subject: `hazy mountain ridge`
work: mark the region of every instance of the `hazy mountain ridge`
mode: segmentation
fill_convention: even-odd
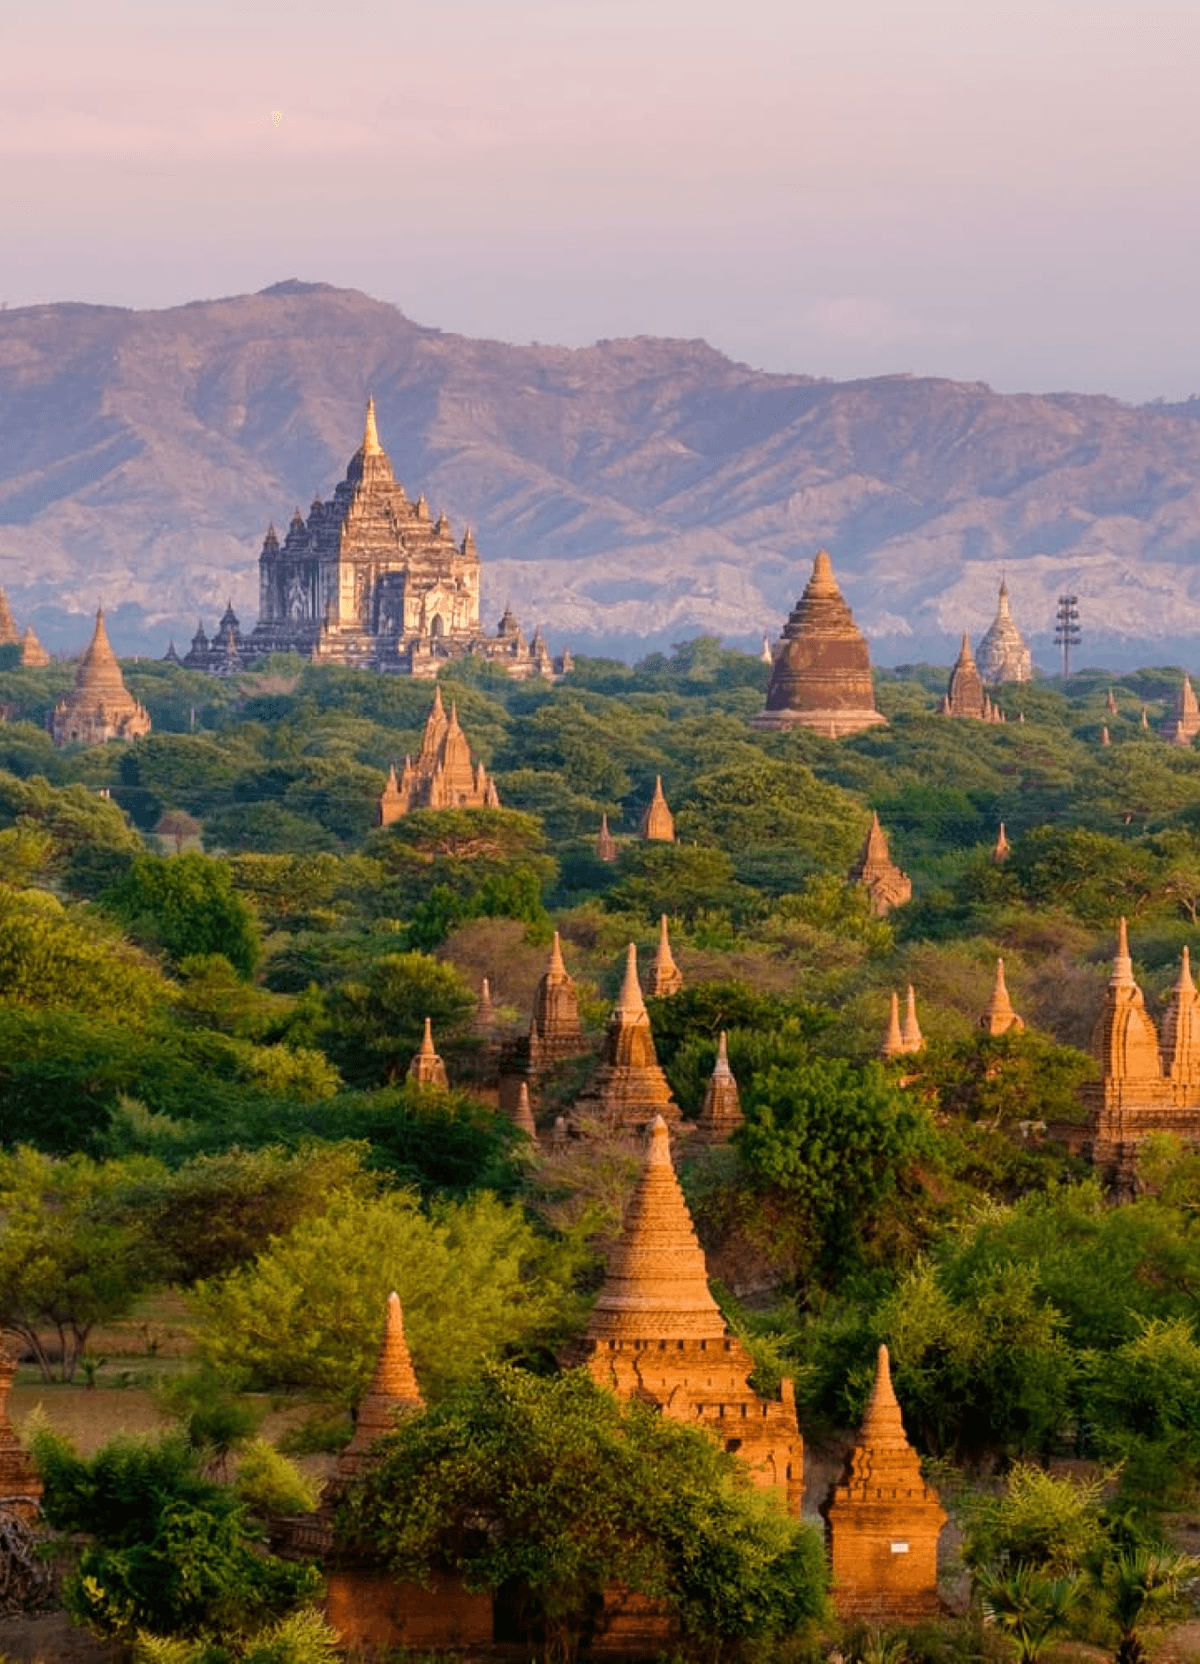
[[[68,613],[128,601],[127,628],[147,646],[191,632],[198,613],[212,625],[229,592],[247,625],[257,614],[257,555],[265,527],[332,490],[359,438],[365,392],[375,391],[382,439],[406,488],[475,528],[484,562],[484,605],[489,620],[510,596],[520,616],[577,645],[713,631],[747,641],[779,627],[819,543],[828,544],[851,601],[884,659],[946,654],[952,635],[990,620],[1000,568],[1006,567],[1018,622],[1044,644],[1058,588],[1078,589],[1086,638],[1100,657],[1136,647],[1145,656],[1200,632],[1200,403],[1132,407],[1106,397],[998,395],[984,385],[908,376],[837,383],[754,371],[700,342],[641,338],[572,349],[478,341],[426,328],[359,292],[289,282],[261,294],[149,312],[66,304],[0,313],[0,575],[22,620],[31,616],[51,643],[80,636]]]

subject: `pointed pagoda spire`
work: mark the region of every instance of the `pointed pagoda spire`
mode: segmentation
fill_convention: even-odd
[[[763,663],[769,665],[773,665],[773,654],[768,636],[764,634],[762,641],[762,647],[760,656]]]
[[[1129,948],[1126,919],[1123,915],[1119,921],[1117,950],[1113,962],[1109,984],[1110,988],[1135,986]]]
[[[0,587],[0,646],[16,644],[19,638],[17,626],[5,590]]]
[[[1108,713],[1114,715],[1118,714],[1119,709],[1113,688],[1110,686],[1107,692],[1105,707]]]
[[[661,774],[656,779],[654,794],[642,820],[642,835],[644,839],[652,841],[675,841],[674,821],[666,801],[662,785]]]
[[[536,1125],[532,1113],[528,1083],[522,1079],[520,1083],[516,1109],[513,1116],[513,1122],[517,1130],[536,1141]]]
[[[93,637],[80,662],[73,691],[56,706],[48,725],[56,747],[73,743],[96,744],[111,738],[133,739],[149,732],[151,725],[148,713],[128,692],[108,637],[102,608],[98,608]]]
[[[562,952],[560,934],[555,931],[548,963],[535,992],[528,1042],[528,1063],[535,1071],[546,1065],[580,1052],[584,1047],[576,986],[566,967]]]
[[[988,700],[971,648],[968,636],[964,631],[958,657],[952,670],[947,690],[940,707],[941,714],[953,717],[980,720],[989,720]]]
[[[484,1031],[490,1028],[494,1022],[495,1014],[490,986],[489,977],[483,976],[474,1016],[474,1027],[479,1031]]]
[[[887,839],[877,813],[873,811],[871,823],[858,857],[848,876],[850,882],[862,884],[870,894],[871,910],[876,917],[884,917],[892,908],[911,900],[912,888],[911,879],[891,861]]]
[[[651,997],[668,997],[680,991],[683,985],[683,977],[673,958],[669,939],[667,914],[661,914],[659,939],[655,955],[650,966],[648,990]]]
[[[659,1115],[652,1121],[643,1172],[626,1213],[621,1235],[610,1257],[605,1282],[589,1320],[587,1335],[592,1341],[677,1338],[724,1340],[726,1333],[724,1321],[709,1288],[705,1259],[673,1167],[666,1121]]]
[[[607,1024],[601,1057],[594,1074],[577,1101],[576,1114],[585,1117],[595,1117],[607,1123],[641,1128],[660,1113],[677,1122],[680,1113],[657,1059],[650,1023],[639,983],[636,945],[629,943],[622,987]]]
[[[925,1042],[917,1018],[914,986],[910,983],[907,987],[906,1008],[902,1031],[903,1049],[906,1054],[916,1054],[923,1050]]]
[[[1109,746],[1111,743],[1110,733],[1107,725],[1102,725],[1100,741],[1102,746]]]
[[[637,955],[636,945],[631,942],[627,946],[626,965],[622,987],[614,1011],[627,1019],[645,1015],[646,1010],[638,978]]]
[[[1172,1080],[1193,1085],[1200,1077],[1200,1002],[1191,972],[1189,947],[1182,948],[1180,971],[1172,989],[1163,1020],[1161,1038],[1161,1053],[1164,1072]]]
[[[375,404],[372,394],[367,402],[363,443],[361,448],[364,456],[374,456],[382,454],[383,449],[379,441],[377,430]]]
[[[1014,1011],[1006,985],[1003,958],[997,958],[996,975],[990,1002],[979,1020],[979,1027],[985,1033],[996,1036],[1013,1031],[1020,1032],[1025,1026],[1023,1019]]]
[[[604,862],[610,862],[616,859],[618,854],[618,847],[615,839],[610,832],[606,811],[602,816],[601,826],[595,849],[597,859]]]
[[[30,668],[41,668],[50,665],[50,656],[38,638],[32,625],[28,625],[21,639],[21,661],[24,666]],[[172,640],[167,657],[168,661],[178,664],[179,660]]]
[[[433,1041],[430,1017],[426,1016],[422,1041],[409,1066],[408,1078],[419,1084],[432,1085],[448,1088],[448,1078],[444,1063],[437,1052]]]
[[[889,1017],[881,1050],[881,1055],[884,1060],[890,1060],[905,1053],[905,1048],[899,1013],[899,1001],[897,991],[891,992]]]
[[[1149,727],[1148,716],[1148,707],[1143,703],[1141,710],[1140,726],[1145,729]]]
[[[999,833],[992,854],[993,861],[997,864],[1001,864],[1007,859],[1011,852],[1011,846],[1006,834],[1005,823],[1001,822],[999,828]]]
[[[422,1409],[424,1402],[415,1374],[404,1331],[402,1308],[398,1294],[393,1290],[388,1299],[384,1334],[372,1380],[358,1408],[354,1436],[338,1458],[335,1470],[337,1478],[349,1478],[361,1473],[369,1464],[371,1446],[394,1429],[397,1415]]]
[[[891,1380],[889,1351],[885,1343],[878,1347],[876,1377],[859,1435],[860,1444],[877,1449],[908,1445],[900,1409]]]
[[[706,1143],[724,1142],[743,1119],[737,1083],[728,1061],[726,1032],[720,1031],[717,1056],[697,1123],[697,1134]]]

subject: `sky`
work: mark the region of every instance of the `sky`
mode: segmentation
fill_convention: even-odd
[[[471,335],[575,345],[628,334],[699,337],[757,368],[838,377],[910,372],[986,381],[1001,391],[1097,391],[1136,401],[1200,394],[1196,272],[1200,264],[1199,0],[412,0],[106,0],[1,0],[0,38],[0,304],[14,307],[64,299],[151,308],[261,289],[289,277],[355,287],[398,305],[417,322]]]

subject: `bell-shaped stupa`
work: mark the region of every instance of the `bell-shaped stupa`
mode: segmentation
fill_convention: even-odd
[[[662,913],[660,923],[660,934],[655,954],[650,966],[647,991],[652,998],[668,997],[680,991],[683,986],[683,977],[673,957],[669,939],[667,915]]]
[[[624,1398],[649,1403],[669,1418],[701,1427],[745,1462],[755,1483],[778,1491],[792,1513],[798,1513],[803,1484],[803,1443],[797,1426],[791,1382],[783,1382],[780,1400],[761,1398],[748,1386],[754,1363],[740,1341],[730,1335],[708,1284],[706,1261],[672,1165],[668,1128],[660,1116],[650,1127],[646,1160],[584,1336],[566,1350],[563,1362],[583,1365],[595,1379]]]
[[[444,1062],[436,1050],[432,1035],[431,1020],[427,1015],[422,1040],[409,1065],[408,1078],[419,1084],[448,1088],[448,1079]]]
[[[886,722],[875,706],[868,646],[838,588],[827,551],[818,551],[811,576],[801,598],[788,619],[775,651],[764,711],[751,720],[759,728],[807,727],[834,739]]]
[[[722,1031],[719,1037],[717,1058],[709,1081],[696,1127],[697,1136],[705,1143],[714,1144],[726,1142],[743,1120],[738,1086],[728,1061],[726,1032]]]
[[[48,727],[55,747],[102,744],[111,739],[131,740],[150,732],[151,722],[148,711],[129,694],[106,631],[102,609],[98,609],[93,638],[79,666],[74,689],[55,708],[48,720]]]
[[[840,1483],[834,1485],[822,1509],[826,1521],[835,1607],[840,1619],[865,1618],[875,1621],[903,1621],[937,1614],[940,1610],[937,1589],[937,1545],[946,1517],[936,1492],[924,1482],[917,1454],[908,1442],[891,1380],[887,1346],[879,1346],[876,1378],[866,1414]]]
[[[1022,1032],[1025,1027],[1024,1021],[1013,1008],[1006,984],[1003,958],[997,958],[996,973],[992,994],[987,1007],[979,1019],[979,1028],[988,1035],[997,1036],[1011,1032]]]
[[[404,1332],[400,1298],[393,1290],[388,1301],[384,1335],[372,1381],[358,1407],[353,1438],[340,1454],[335,1467],[335,1479],[345,1480],[362,1473],[370,1464],[370,1448],[381,1438],[393,1431],[398,1415],[422,1409],[424,1404],[414,1371]]]
[[[1009,682],[1024,683],[1032,678],[1032,663],[1030,651],[1023,640],[1012,616],[1006,582],[1002,579],[999,591],[998,609],[994,621],[979,643],[977,654],[978,669],[983,681],[992,684]]]

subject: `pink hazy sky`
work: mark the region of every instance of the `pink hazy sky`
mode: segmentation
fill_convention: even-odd
[[[150,307],[253,290],[291,276],[362,288],[424,323],[471,334],[572,344],[636,333],[698,336],[758,366],[841,377],[909,370],[985,380],[1002,389],[1107,391],[1133,400],[1200,392],[1200,335],[1197,331],[1200,7],[1196,0],[508,0],[275,0],[4,0],[0,15],[0,296],[10,307],[60,298]]]

